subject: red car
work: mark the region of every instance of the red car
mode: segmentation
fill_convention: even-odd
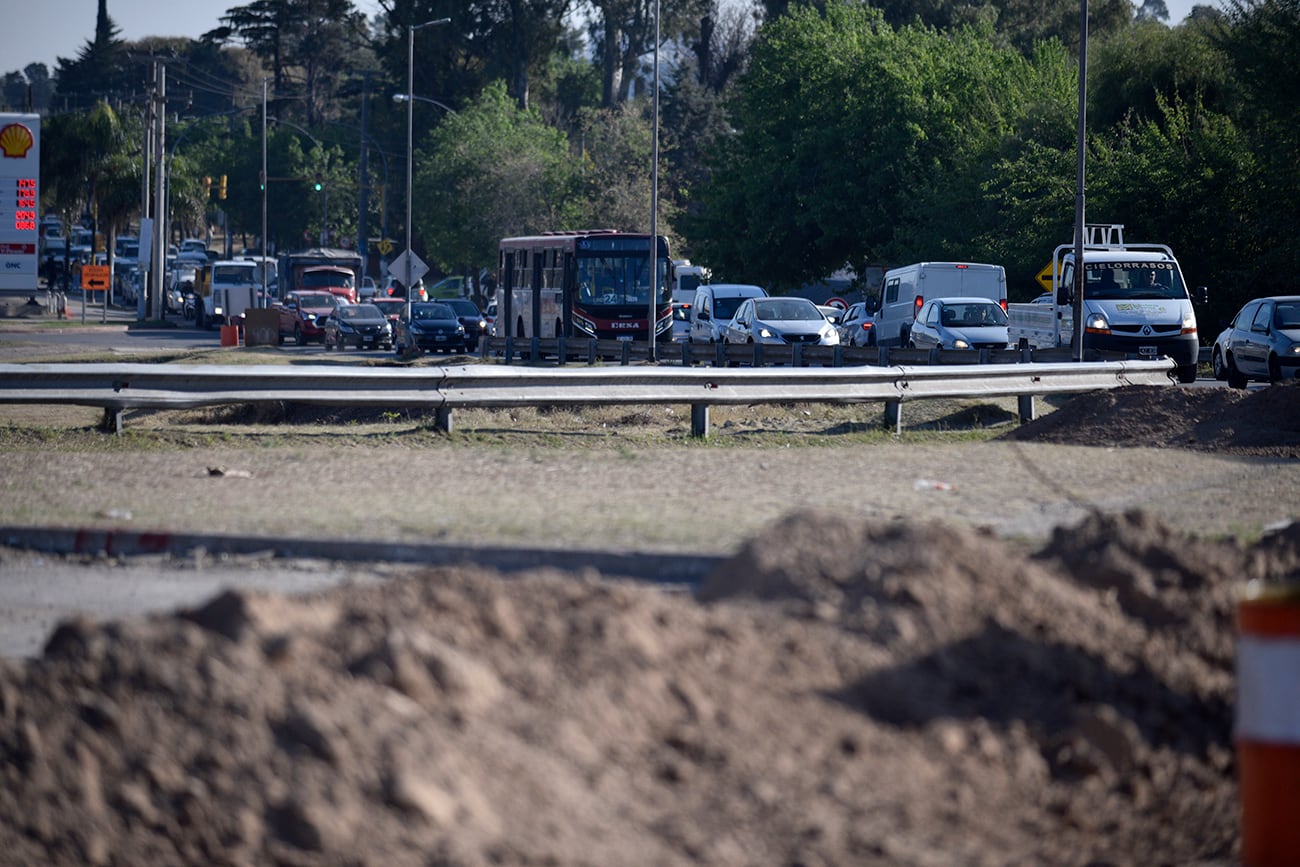
[[[282,343],[286,337],[292,336],[296,344],[302,345],[308,342],[323,342],[325,334],[319,322],[332,315],[341,303],[338,296],[328,291],[297,291],[288,293],[283,301],[275,306],[279,313],[279,337]]]

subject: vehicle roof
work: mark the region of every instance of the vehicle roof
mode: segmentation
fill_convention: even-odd
[[[744,292],[752,292],[756,291],[766,295],[766,291],[760,286],[749,284],[714,283],[697,287],[697,291],[704,290],[710,290],[715,294],[719,294],[719,289],[724,294],[734,294]]]
[[[997,300],[981,296],[944,296],[930,299],[929,302],[933,302],[961,304],[982,303],[1000,307],[1001,303]]]

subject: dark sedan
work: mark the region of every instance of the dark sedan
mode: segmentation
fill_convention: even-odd
[[[468,351],[474,351],[481,339],[487,336],[488,330],[488,323],[486,318],[474,302],[464,298],[453,298],[440,301],[453,309],[465,329]]]
[[[394,338],[395,348],[398,354],[412,354],[431,351],[468,351],[478,339],[467,337],[464,327],[453,309],[444,302],[421,302],[410,304],[410,318],[399,320]]]
[[[392,326],[383,312],[373,304],[339,305],[336,312],[323,322],[323,343],[326,351],[336,348],[345,349],[350,345],[359,348],[391,348],[393,344]]]

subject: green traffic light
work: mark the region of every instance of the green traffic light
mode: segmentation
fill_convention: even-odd
[[[322,183],[318,182],[314,184],[314,190],[318,192],[322,191]]]

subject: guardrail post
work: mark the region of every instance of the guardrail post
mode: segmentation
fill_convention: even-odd
[[[593,338],[588,339],[587,362],[589,366],[595,365],[597,358],[597,340]]]
[[[106,406],[100,424],[100,428],[103,432],[110,433],[120,436],[123,430],[123,408]]]
[[[691,404],[691,436],[702,439],[708,437],[709,421],[709,405],[705,404]]]
[[[932,365],[936,365],[940,364],[940,350],[938,346],[930,348],[927,364]]]
[[[715,343],[714,358],[714,367],[726,367],[726,343]]]
[[[504,358],[504,363],[508,365],[513,364],[513,337],[507,335],[505,339]]]
[[[1034,395],[1021,395],[1017,397],[1019,419],[1022,424],[1032,421],[1036,418]],[[1032,350],[1026,337],[1019,340],[1019,347],[1021,355],[1020,363],[1032,363],[1033,359]]]
[[[791,363],[792,367],[799,367],[803,366],[802,359],[802,344],[796,343],[791,346]]]
[[[529,361],[534,364],[540,357],[540,344],[538,335],[534,335],[530,341],[530,356]]]
[[[751,363],[753,367],[759,367],[763,366],[763,344],[759,343],[753,343],[753,354]]]
[[[878,366],[886,367],[889,366],[889,347],[882,345],[878,347]]]
[[[984,365],[989,364],[991,359],[991,353],[989,347],[984,347],[979,350],[979,364]]]
[[[557,336],[557,366],[563,366],[567,363],[566,346],[565,337],[561,334]]]
[[[887,428],[892,428],[895,435],[901,434],[901,410],[902,400],[896,399],[886,399],[884,407],[883,426]]]
[[[834,347],[832,365],[834,367],[839,367],[843,366],[843,346],[838,344]]]
[[[692,366],[691,344],[687,341],[683,341],[680,346],[681,354],[681,362],[683,367],[688,367]]]
[[[453,412],[451,408],[443,406],[436,409],[435,414],[435,429],[444,433],[451,433],[453,429]]]
[[[621,366],[627,366],[630,364],[630,345],[631,341],[623,341],[621,347]]]

